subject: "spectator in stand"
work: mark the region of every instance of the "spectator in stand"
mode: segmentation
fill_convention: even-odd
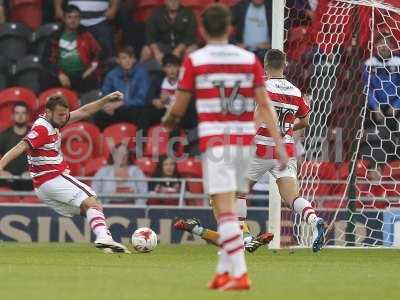
[[[236,32],[234,40],[236,44],[246,49],[255,53],[262,61],[267,50],[271,47],[272,29],[272,1],[268,0],[241,0],[232,8],[232,24],[236,27]]]
[[[195,17],[193,13],[190,9],[181,6],[180,0],[165,0],[165,5],[155,10],[153,14],[146,23],[146,40],[147,46],[143,47],[142,54],[142,61],[154,58],[161,64],[163,56],[167,53],[171,53],[180,58],[189,53],[193,52],[197,47],[196,43],[197,25]]]
[[[398,130],[398,125],[397,118],[399,113],[400,107],[400,57],[393,55],[393,43],[391,40],[390,36],[378,38],[376,42],[376,55],[364,62],[365,68],[363,72],[363,80],[368,91],[368,106],[372,113],[372,117],[376,122],[378,124],[385,123],[392,130]]]
[[[80,21],[81,25],[85,26],[93,35],[101,46],[102,50],[102,58],[108,58],[115,55],[115,50],[114,43],[115,45],[113,28],[111,23],[117,15],[120,0],[93,0],[89,1],[85,0],[69,0],[67,4],[77,6],[82,13],[82,17]],[[55,0],[55,13],[57,19],[63,19],[66,10],[63,11],[63,0]]]
[[[175,179],[180,177],[177,171],[176,163],[173,159],[166,156],[161,156],[154,176],[156,178],[171,179]],[[180,193],[181,186],[180,182],[165,180],[167,181],[151,182],[149,189],[150,193],[164,193],[162,194],[169,193]],[[178,205],[179,201],[178,199],[151,199],[148,201],[148,205]]]
[[[120,107],[115,108],[108,110],[108,107],[95,115],[95,122],[100,129],[103,129],[110,124],[124,121],[134,123],[141,129],[146,130],[148,126],[147,116],[143,113],[148,100],[148,93],[150,86],[151,79],[145,67],[136,60],[133,48],[129,46],[121,49],[118,53],[117,60],[118,66],[107,73],[102,88],[103,95],[116,91],[121,91],[124,95],[124,100]]]
[[[0,156],[2,156],[21,141],[24,138],[28,131],[28,124],[29,114],[27,105],[23,102],[18,102],[14,105],[12,117],[14,124],[0,134]],[[7,166],[4,172],[6,176],[21,176],[29,178],[28,165],[26,156],[21,155]],[[33,188],[30,180],[9,180],[1,183],[15,190],[32,190]]]
[[[151,125],[156,123],[160,123],[161,118],[164,114],[167,108],[175,99],[175,91],[177,88],[178,79],[180,64],[180,59],[176,56],[172,54],[166,54],[162,60],[162,65],[165,76],[158,86],[153,85],[150,92],[152,100],[148,115],[149,119]]]
[[[144,173],[136,166],[129,161],[131,156],[126,145],[124,144],[118,144],[113,150],[109,158],[108,165],[99,169],[95,175],[92,183],[92,187],[96,193],[100,194],[103,193],[114,193],[145,194],[148,190],[147,183],[141,180],[145,178]],[[103,198],[103,203],[109,203],[130,204],[143,205],[146,203],[146,199],[140,198],[135,198],[137,199],[120,197],[111,199]],[[135,179],[140,181],[132,181]]]
[[[6,22],[6,16],[5,9],[4,0],[0,0],[0,24],[2,24]]]
[[[80,19],[80,11],[78,7],[70,5],[64,11],[63,27],[58,31],[54,33],[45,47],[42,59],[44,66],[48,68],[48,74],[46,81],[53,81],[58,82],[61,86],[75,90],[80,93],[84,93],[99,88],[97,73],[101,49],[92,34],[79,25]],[[47,83],[46,88],[53,85]],[[46,85],[45,81],[41,84]]]

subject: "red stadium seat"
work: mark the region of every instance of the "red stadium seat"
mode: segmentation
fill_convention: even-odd
[[[191,178],[202,178],[203,174],[202,173],[202,164],[200,159],[196,158],[190,158],[177,161],[177,168],[178,172],[182,177]],[[189,192],[198,194],[203,193],[203,186],[202,182],[194,182],[188,181],[187,184]],[[204,204],[203,199],[189,199],[185,202],[189,205],[196,206],[201,206]]]
[[[366,178],[367,176],[368,171],[371,165],[371,162],[368,160],[358,160],[356,166],[356,173],[357,177],[359,177]]]
[[[187,158],[189,159],[185,159],[179,160],[177,162],[177,169],[179,174],[183,177],[188,177],[201,178],[202,176],[202,164],[200,159],[196,158]]]
[[[139,157],[141,158],[137,158],[135,162],[135,165],[141,169],[146,176],[151,177],[154,173],[156,169],[157,166],[157,162],[151,160],[150,158],[146,157]]]
[[[202,10],[206,7],[215,2],[212,0],[181,0],[180,2],[182,6],[188,7],[189,8],[195,11],[198,10]]]
[[[84,172],[83,166],[82,163],[78,162],[79,163],[68,163],[69,168],[70,172],[70,175],[75,176],[82,176]]]
[[[169,131],[160,125],[155,125],[148,130],[147,141],[145,148],[145,155],[148,156],[157,156],[155,157],[166,155],[168,151],[168,149]]]
[[[107,159],[103,157],[99,157],[97,158],[89,159],[86,163],[84,167],[84,175],[87,176],[94,176],[99,169],[107,165]]]
[[[130,123],[122,122],[115,124],[111,125],[104,129],[103,134],[103,156],[107,158],[114,147],[122,143],[126,144],[130,150],[133,150],[135,146],[135,142],[137,127]]]
[[[216,0],[216,2],[226,5],[230,7],[234,6],[239,1],[237,0]]]
[[[11,203],[20,202],[20,197],[16,196],[6,196],[0,195],[0,203]],[[0,192],[12,192],[12,189],[5,187],[0,187]]]
[[[12,122],[11,118],[13,105],[17,102],[21,101],[27,104],[30,112],[36,111],[38,105],[36,96],[31,90],[21,87],[12,87],[4,90],[0,92],[0,131],[10,126]],[[31,114],[31,121],[33,120],[32,118],[33,116]]]
[[[146,156],[152,156],[156,157],[161,156],[168,155],[168,151],[173,150],[176,157],[180,157],[182,155],[184,146],[184,141],[186,141],[186,136],[182,131],[179,137],[174,137],[176,136],[170,138],[170,134],[167,129],[160,125],[155,125],[148,130],[146,146],[144,152]],[[173,145],[168,142],[173,139]],[[171,149],[167,148],[171,146]]]
[[[383,176],[388,177],[395,180],[400,180],[400,160],[390,162],[387,166],[386,164],[383,170]]]
[[[49,97],[56,94],[59,95],[63,95],[66,99],[68,102],[71,111],[75,110],[75,109],[79,108],[80,105],[79,100],[77,95],[74,91],[64,88],[52,88],[42,92],[39,96],[39,106],[37,111],[39,115],[40,114],[44,112],[44,110],[45,106]]]
[[[136,7],[135,11],[134,16],[135,21],[140,22],[146,22],[147,20],[151,15],[154,9],[164,4],[164,0],[138,0],[136,4]]]
[[[306,179],[311,179],[311,182],[306,184],[303,188],[303,192],[313,193],[317,196],[327,196],[331,194],[331,188],[333,185],[329,183],[319,183],[319,180],[337,180],[336,169],[335,164],[330,162],[324,162],[306,161],[301,165],[300,172],[300,177]]]
[[[202,182],[190,182],[190,180],[187,184],[189,192],[192,193],[197,194],[201,194],[205,191],[203,191],[203,186]],[[187,199],[186,202],[187,205],[194,206],[204,206],[204,200],[202,199]]]
[[[66,161],[70,164],[84,163],[88,160],[94,157],[100,157],[102,154],[102,138],[101,134],[99,130],[96,126],[91,123],[87,122],[77,122],[67,126],[62,129],[63,138],[62,145],[62,150]]]
[[[41,201],[35,196],[22,196],[20,197],[20,201],[21,203],[25,203],[36,204],[41,203]]]
[[[10,0],[11,11],[10,18],[13,22],[19,22],[23,23],[35,31],[42,23],[42,0]]]

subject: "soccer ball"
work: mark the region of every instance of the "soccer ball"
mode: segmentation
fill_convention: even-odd
[[[137,229],[133,234],[131,239],[133,247],[136,251],[141,252],[143,253],[152,251],[157,245],[157,236],[155,232],[149,228],[144,227]]]

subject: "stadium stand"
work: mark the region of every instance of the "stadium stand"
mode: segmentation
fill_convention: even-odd
[[[77,109],[80,105],[80,103],[77,95],[74,91],[64,88],[60,87],[58,88],[52,88],[42,92],[39,96],[38,99],[39,100],[37,114],[40,114],[44,112],[44,108],[47,101],[49,97],[56,94],[59,95],[63,95],[66,99],[68,102],[70,109],[73,110]]]
[[[13,77],[13,84],[17,86],[23,86],[30,89],[37,94],[41,91],[41,73],[43,68],[40,62],[40,57],[30,55],[18,60],[12,73]]]
[[[26,55],[28,51],[32,32],[29,28],[24,25],[20,23],[5,23],[0,25],[0,55],[5,56],[14,61],[20,59]]]
[[[135,139],[137,130],[136,126],[130,123],[122,122],[124,123],[119,123],[111,125],[104,129],[103,134],[103,155],[106,159],[114,147],[122,143],[128,145],[128,149],[132,151],[135,145]]]
[[[10,80],[9,71],[11,67],[12,63],[12,61],[8,58],[4,56],[0,56],[0,90],[1,90],[5,89],[8,85]]]
[[[62,129],[63,139],[62,146],[62,150],[66,161],[70,164],[83,164],[90,159],[102,156],[102,138],[101,134],[99,130],[96,126],[91,123],[87,122],[79,122],[68,125]]]
[[[60,29],[60,25],[57,23],[48,23],[40,26],[36,31],[32,33],[30,45],[30,49],[29,51],[33,54],[40,56],[43,54],[43,51],[48,38],[49,39],[52,34]]]
[[[14,22],[20,22],[31,28],[32,30],[36,30],[42,23],[42,18],[43,14],[42,9],[42,0],[11,0],[10,3],[11,12],[10,16],[10,20]]]
[[[135,164],[136,165],[141,169],[146,176],[151,177],[152,177],[155,171],[157,166],[157,162],[154,161],[147,157],[141,157],[136,159]]]
[[[11,120],[10,118],[12,110],[13,105],[15,102],[22,101],[26,103],[31,113],[31,121],[33,116],[31,112],[35,112],[38,106],[37,96],[30,90],[26,88],[22,87],[10,87],[0,92],[0,118],[3,122],[0,122],[0,131],[10,126],[11,124]]]

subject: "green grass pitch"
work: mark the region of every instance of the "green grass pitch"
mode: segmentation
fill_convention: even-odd
[[[134,253],[130,255],[105,254],[88,244],[23,244],[0,242],[0,300],[7,300],[64,300],[87,300],[91,299],[124,300],[171,299],[175,300],[264,299],[284,300],[336,299],[377,299],[382,300],[399,299],[400,250],[343,250],[325,249],[317,255],[306,249],[273,251],[261,249],[253,254],[246,254],[251,278],[253,283],[251,292],[226,292],[210,291],[206,289],[206,284],[213,274],[216,261],[216,248],[212,246],[190,245],[159,246],[151,253],[144,254]]]

